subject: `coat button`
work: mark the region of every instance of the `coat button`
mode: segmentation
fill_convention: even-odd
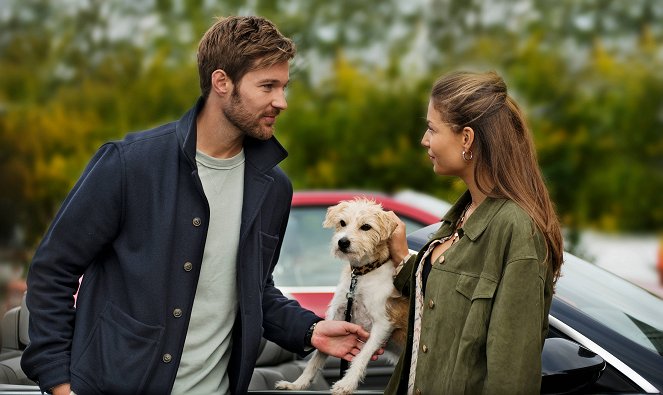
[[[192,223],[195,227],[199,227],[202,223],[202,222],[201,218],[197,217],[195,217],[194,219],[193,217]]]
[[[423,353],[427,353],[428,349],[428,347],[424,344],[422,347],[422,349]]]
[[[422,395],[422,391],[418,388],[415,390],[415,394],[418,395]]]
[[[177,308],[173,310],[173,316],[176,318],[180,318],[182,315],[182,310],[178,308]]]
[[[163,355],[162,360],[165,363],[170,363],[172,360],[172,355],[167,353]]]
[[[428,304],[429,308],[432,309],[435,307],[435,304],[433,300],[431,299]]]
[[[193,266],[191,262],[185,262],[184,266],[183,264],[183,269],[188,272],[192,270]]]

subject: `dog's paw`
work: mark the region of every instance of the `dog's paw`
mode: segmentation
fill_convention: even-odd
[[[283,380],[282,380],[275,383],[275,389],[280,390],[302,390],[306,389],[309,385],[302,385],[296,381],[294,382],[290,382]]]
[[[298,388],[295,388],[294,383],[289,382],[284,380],[282,380],[275,383],[275,389],[280,390],[294,390]]]
[[[347,375],[345,379],[340,380],[334,384],[331,388],[331,393],[335,395],[348,395],[353,393],[357,389],[358,383],[347,380]]]

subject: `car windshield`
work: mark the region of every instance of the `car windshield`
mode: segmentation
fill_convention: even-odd
[[[566,301],[588,315],[629,339],[651,350],[659,355],[663,355],[663,300],[645,290],[634,285],[613,274],[569,254],[565,254],[565,262],[562,268],[562,276],[558,282],[556,289],[556,296]]]
[[[325,286],[335,286],[338,282],[343,262],[332,256],[330,244],[333,233],[332,229],[321,227],[326,214],[327,206],[313,206],[311,207],[293,207],[291,211],[287,229],[285,234],[280,257],[273,274],[275,283],[280,287],[300,286],[304,287]],[[400,217],[406,225],[408,232],[420,229],[423,225],[401,215]]]

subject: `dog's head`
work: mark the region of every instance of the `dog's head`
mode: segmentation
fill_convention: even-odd
[[[357,198],[351,201],[343,201],[336,205],[328,208],[323,226],[327,228],[333,228],[335,232],[332,238],[332,254],[342,259],[349,261],[352,266],[360,266],[378,260],[383,261],[389,257],[387,241],[397,226],[396,221],[382,209],[381,205],[365,198]]]

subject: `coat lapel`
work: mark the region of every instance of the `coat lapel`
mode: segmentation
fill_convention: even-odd
[[[260,140],[245,136],[244,147],[246,161],[244,183],[244,188],[240,237],[240,244],[244,241],[262,206],[273,179],[268,173],[272,169],[281,161],[287,157],[287,152],[274,136],[267,140]],[[184,156],[192,167],[192,172],[202,193],[202,186],[197,176],[197,167],[195,162],[196,146],[196,117],[206,102],[201,96],[193,108],[188,111],[177,123],[176,130]]]
[[[255,220],[264,200],[273,179],[258,170],[247,162],[245,169],[245,175],[242,214],[240,237],[240,244],[244,241],[252,224]]]
[[[241,230],[240,233],[240,245],[244,241],[263,204],[264,200],[274,179],[267,173],[272,169],[282,160],[287,156],[287,152],[273,136],[270,140],[263,141],[247,137],[244,144],[244,148],[246,160],[244,184],[244,189]]]

